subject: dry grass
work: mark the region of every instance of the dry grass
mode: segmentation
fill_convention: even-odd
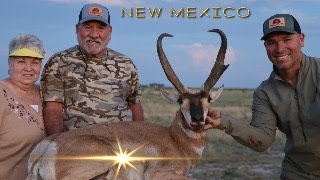
[[[275,143],[265,152],[261,153],[255,152],[237,143],[233,138],[222,131],[218,130],[211,130],[208,134],[208,142],[203,154],[202,162],[190,172],[194,179],[279,179],[281,168],[281,162],[283,155],[283,151],[285,136],[281,133],[277,133],[277,137]],[[251,112],[252,96],[253,90],[247,89],[225,89],[219,99],[212,105],[214,109],[233,116],[249,123],[251,119]],[[179,107],[177,104],[169,104],[161,96],[156,88],[150,87],[143,89],[143,95],[142,102],[144,107],[145,119],[148,121],[166,126],[170,125],[175,116],[175,114]],[[170,92],[175,92],[175,89],[165,89]]]

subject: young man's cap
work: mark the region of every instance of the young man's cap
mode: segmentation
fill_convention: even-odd
[[[92,4],[88,4],[84,5],[80,12],[79,17],[79,22],[77,23],[83,23],[90,20],[97,20],[102,22],[108,25],[110,25],[110,15],[108,10],[106,7],[99,4],[94,3]]]
[[[43,59],[44,57],[43,55],[36,51],[32,49],[28,48],[22,48],[17,50],[16,50],[12,52],[9,56],[10,57],[14,57],[18,56],[22,57],[20,56],[27,57],[33,57]]]
[[[263,35],[260,40],[264,40],[267,35],[274,32],[280,32],[297,33],[301,33],[301,29],[299,24],[295,18],[292,15],[288,14],[276,14],[267,19],[263,24]]]

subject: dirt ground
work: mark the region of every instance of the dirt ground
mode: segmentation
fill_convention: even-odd
[[[222,161],[202,161],[197,167],[193,169],[190,173],[193,179],[206,180],[213,179],[211,180],[230,179],[241,179],[246,180],[251,179],[268,180],[275,179],[279,179],[280,174],[281,170],[281,162],[275,165],[274,162],[261,162],[261,160],[252,161],[244,160],[239,161],[229,161],[231,160],[226,161],[220,160]]]
[[[230,144],[223,144],[215,143],[214,145],[208,144],[215,147],[209,147],[210,149],[205,150],[203,157],[199,165],[190,171],[190,175],[192,179],[199,180],[248,180],[254,179],[261,180],[268,180],[279,179],[281,172],[281,163],[284,155],[283,150],[283,139],[279,139],[266,152],[258,153],[260,152],[255,152],[241,145],[234,142]]]

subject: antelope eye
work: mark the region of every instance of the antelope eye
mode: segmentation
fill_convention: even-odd
[[[180,98],[176,101],[181,105],[183,102],[182,98]]]
[[[207,98],[208,102],[210,102],[212,100],[210,96]]]

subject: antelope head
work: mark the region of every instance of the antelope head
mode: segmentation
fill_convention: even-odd
[[[183,116],[190,129],[197,132],[202,130],[205,124],[205,120],[207,116],[208,110],[210,103],[215,101],[220,95],[223,89],[223,86],[216,91],[211,92],[211,90],[226,69],[230,65],[224,65],[224,61],[227,47],[227,40],[225,34],[221,30],[217,29],[212,29],[207,32],[215,32],[219,34],[221,38],[221,45],[214,65],[207,79],[200,89],[201,90],[195,90],[189,89],[182,84],[176,75],[171,66],[163,50],[162,45],[162,39],[165,37],[173,37],[172,35],[165,33],[160,35],[157,41],[157,50],[161,65],[168,79],[176,89],[178,92],[178,94],[171,94],[162,90],[159,91],[165,98],[169,103],[173,103],[178,102],[180,105],[180,109]]]

